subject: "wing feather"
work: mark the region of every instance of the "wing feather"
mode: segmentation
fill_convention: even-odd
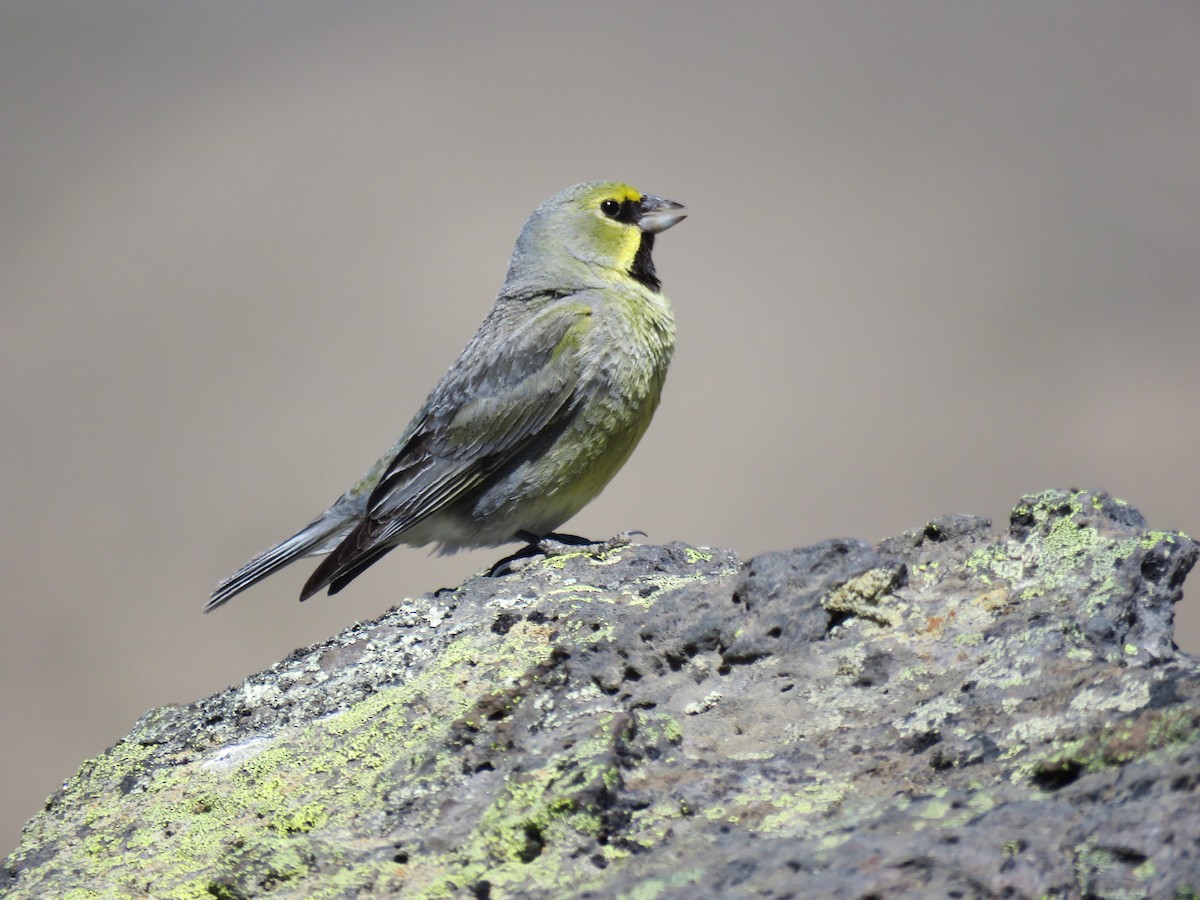
[[[460,498],[510,461],[527,445],[570,414],[580,375],[579,349],[591,325],[592,306],[584,296],[542,297],[543,308],[531,314],[528,298],[517,304],[498,303],[466,350],[436,388],[408,430],[408,437],[392,460],[369,497],[364,519],[314,571],[302,592],[302,600],[328,586],[337,591],[402,539],[403,533]]]

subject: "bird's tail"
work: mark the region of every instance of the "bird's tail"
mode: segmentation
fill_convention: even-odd
[[[327,512],[291,537],[255,557],[218,585],[203,610],[206,614],[217,608],[235,596],[281,568],[301,558],[328,553],[356,524],[356,518],[333,515],[336,507]]]

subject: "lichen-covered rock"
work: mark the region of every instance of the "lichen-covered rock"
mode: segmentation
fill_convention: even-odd
[[[1200,667],[1171,644],[1172,609],[1199,548],[1182,534],[1149,531],[1135,510],[1103,494],[1073,491],[1028,496],[1015,508],[1008,535],[994,536],[985,520],[950,516],[877,546],[841,539],[740,564],[731,553],[676,545],[628,547],[602,560],[577,556],[533,561],[515,574],[474,577],[460,588],[407,601],[212,698],[146,714],[128,738],[83,767],[30,823],[0,876],[4,897],[345,898],[394,894],[410,897],[862,897],[866,896],[1175,897],[1200,892]]]

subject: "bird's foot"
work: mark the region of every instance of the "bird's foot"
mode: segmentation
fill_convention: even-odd
[[[542,536],[523,531],[515,536],[528,542],[527,546],[497,562],[488,573],[492,577],[513,574],[526,566],[528,562],[539,555],[546,559],[578,553],[600,558],[615,550],[630,545],[635,535],[646,535],[641,530],[633,530],[620,533],[604,541],[595,542],[579,536],[553,533]]]
[[[576,553],[581,553],[594,557],[602,557],[614,550],[627,546],[632,542],[634,535],[644,535],[644,531],[634,530],[620,533],[604,541],[595,542],[577,536],[569,535],[549,534],[530,543],[547,558],[551,558]]]

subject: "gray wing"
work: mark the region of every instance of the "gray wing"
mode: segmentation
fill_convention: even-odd
[[[329,585],[334,594],[399,542],[404,532],[481,484],[523,448],[570,413],[580,373],[579,349],[592,327],[592,307],[583,296],[557,297],[535,310],[536,301],[497,305],[410,426],[408,438],[391,461],[369,498],[363,520],[316,569],[300,594],[303,600]]]

